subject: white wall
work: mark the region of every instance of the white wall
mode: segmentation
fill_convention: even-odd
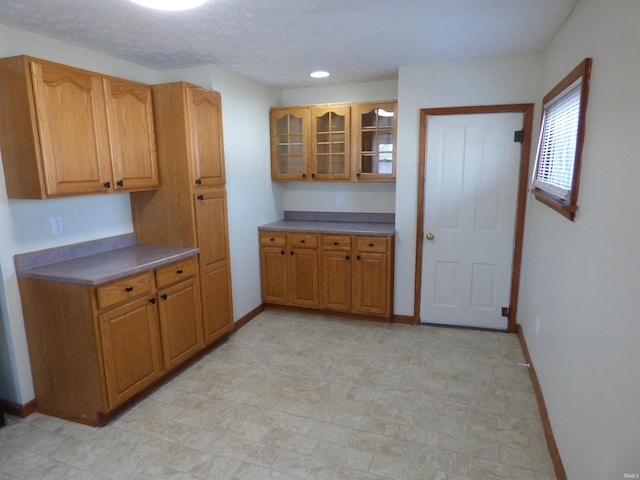
[[[639,267],[640,211],[637,207],[640,182],[640,148],[638,142],[640,127],[640,95],[637,88],[640,75],[640,3],[636,0],[582,0],[551,44],[546,57],[541,96],[586,57],[593,57],[593,62],[577,220],[573,223],[536,201],[530,201],[527,218],[519,317],[542,388],[558,447],[569,478],[618,479],[625,473],[640,473],[640,322]],[[537,336],[535,328],[536,317],[540,317],[540,328]]]
[[[268,109],[279,102],[279,91],[265,87],[212,66],[205,66],[176,72],[160,72],[19,30],[0,26],[0,57],[27,54],[62,63],[151,84],[183,79],[222,92],[224,133],[230,227],[230,241],[235,319],[239,318],[261,304],[258,251],[257,226],[281,218],[283,200],[278,186],[273,187],[270,181]],[[94,195],[50,200],[7,200],[4,172],[0,170],[0,337],[0,398],[18,404],[25,404],[34,398],[19,292],[13,259],[15,254],[132,232],[129,194]],[[54,237],[51,232],[50,216],[62,216],[66,233]]]
[[[396,231],[395,314],[413,315],[416,239],[416,224],[418,185],[419,110],[425,108],[540,102],[539,82],[543,55],[524,55],[520,56],[473,60],[463,62],[401,68],[399,72],[398,157],[396,191]]]

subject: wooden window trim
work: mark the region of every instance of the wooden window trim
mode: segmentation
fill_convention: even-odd
[[[590,77],[592,62],[592,58],[586,58],[577,66],[548,93],[543,99],[543,108],[541,126],[541,136],[544,119],[544,105],[546,105],[577,80],[581,78],[580,109],[578,120],[578,128],[576,142],[576,149],[571,191],[569,199],[565,201],[553,197],[546,192],[536,187],[533,188],[533,193],[536,199],[559,213],[571,221],[575,220],[578,209],[578,198],[581,169],[581,164],[585,130],[585,122],[589,91]],[[537,158],[537,166],[534,178],[537,178],[538,170],[541,166]]]

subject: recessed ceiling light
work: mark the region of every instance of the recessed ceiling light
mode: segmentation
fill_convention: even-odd
[[[315,71],[310,74],[310,76],[313,78],[325,78],[331,75],[330,74],[330,73],[326,71]]]
[[[209,0],[131,0],[132,2],[149,8],[170,11],[176,11],[192,9],[201,6]]]

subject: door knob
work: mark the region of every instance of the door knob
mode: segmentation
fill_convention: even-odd
[[[432,233],[430,232],[426,234],[426,239],[431,241],[435,239],[435,235]]]

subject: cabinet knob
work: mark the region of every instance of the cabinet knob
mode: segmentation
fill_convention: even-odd
[[[302,239],[304,240],[300,240],[300,243],[306,243],[306,240]]]
[[[201,185],[202,181],[201,182],[201,178],[199,178],[195,180],[195,184],[197,185]]]
[[[290,255],[293,256],[294,255],[294,251],[290,251]]]
[[[275,238],[270,238],[270,241],[273,242],[275,241]]]
[[[285,252],[283,249],[281,252],[281,255],[284,255],[285,253]]]
[[[302,178],[306,178],[306,173],[303,173],[302,176]]]
[[[149,303],[154,304],[156,304],[156,300],[155,298],[151,298],[150,300],[149,298]]]
[[[335,246],[338,246],[339,244],[339,242],[333,242],[334,247]]]
[[[204,196],[202,195],[197,195],[197,199],[200,200],[204,200]]]
[[[106,182],[103,184],[104,188],[111,188],[111,184],[110,182]]]
[[[369,247],[373,247],[374,245],[374,243],[369,243],[368,245]]]
[[[361,176],[361,172],[357,172],[356,175],[358,178]]]
[[[117,181],[117,186],[122,187],[123,187],[124,184],[123,180],[119,180],[121,181]]]
[[[176,271],[176,275],[177,274],[179,275],[183,273],[183,269],[179,269]]]
[[[312,175],[312,178],[315,178],[316,174],[314,173],[312,173],[311,177]]]
[[[168,296],[167,294],[162,294],[161,297],[163,300],[167,300]]]
[[[345,260],[349,260],[350,258],[350,257],[348,254],[345,258],[347,259]]]
[[[134,288],[130,286],[128,287],[126,287],[125,290],[126,292],[130,292],[134,290]]]
[[[362,259],[361,258],[359,254],[356,258],[358,260]]]

